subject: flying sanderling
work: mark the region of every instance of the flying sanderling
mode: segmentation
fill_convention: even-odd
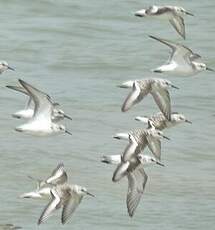
[[[139,116],[135,117],[135,120],[140,121],[146,124],[148,124],[149,120],[151,120],[153,124],[153,125],[156,129],[163,130],[163,129],[172,127],[176,125],[184,122],[189,123],[191,124],[192,122],[187,119],[184,115],[176,112],[173,112],[171,115],[171,119],[170,121],[166,119],[166,117],[160,112],[158,112],[158,113],[149,117],[145,116]]]
[[[127,97],[124,102],[121,109],[124,113],[128,110],[134,105],[140,102],[144,97],[150,93],[153,97],[156,103],[161,111],[168,120],[172,119],[171,118],[171,101],[168,89],[170,87],[178,89],[178,87],[174,86],[170,81],[163,79],[155,79],[151,78],[153,79],[148,79],[129,81],[125,82],[121,85],[118,87],[123,88],[132,88],[132,90]]]
[[[163,65],[159,67],[154,70],[153,71],[157,73],[163,73],[163,72],[175,74],[181,76],[191,76],[196,74],[205,70],[211,71],[215,71],[213,69],[209,68],[206,64],[201,62],[201,56],[195,53],[193,53],[193,51],[187,47],[181,44],[177,43],[164,39],[159,38],[154,36],[149,36],[152,38],[168,46],[172,49],[172,51],[171,55],[166,64]]]
[[[33,100],[35,105],[33,117],[26,122],[26,123],[15,128],[16,131],[37,136],[45,136],[52,135],[60,133],[66,133],[72,135],[69,131],[66,130],[65,126],[52,122],[52,118],[53,110],[54,107],[52,101],[51,103],[50,97],[46,94],[27,83],[22,80],[19,80],[20,83],[31,96]]]
[[[152,5],[154,6],[151,6],[147,9],[143,9],[136,12],[135,11],[135,16],[143,17],[147,17],[156,18],[160,20],[168,20],[179,34],[185,39],[185,29],[184,16],[187,15],[194,16],[183,8],[182,7],[174,6],[158,6]]]

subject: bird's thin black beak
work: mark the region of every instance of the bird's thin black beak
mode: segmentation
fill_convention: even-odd
[[[165,165],[158,161],[156,161],[156,165],[157,164],[161,166],[165,167]]]
[[[71,120],[73,119],[69,116],[65,114],[64,113],[64,117],[70,120]]]
[[[174,85],[171,85],[172,88],[178,89],[180,88]]]
[[[161,136],[165,139],[170,140],[170,138],[164,135]]]
[[[192,124],[192,122],[186,119],[185,122],[191,124]]]
[[[72,135],[72,133],[67,130],[65,130],[65,134],[66,133],[70,135]]]
[[[15,71],[15,69],[9,66],[8,65],[8,69],[14,71]]]
[[[206,66],[206,70],[215,72],[215,70],[211,68],[207,67]]]
[[[96,196],[88,192],[85,193],[90,196],[94,197]]]
[[[190,16],[194,16],[195,15],[191,13],[186,11],[185,13]]]

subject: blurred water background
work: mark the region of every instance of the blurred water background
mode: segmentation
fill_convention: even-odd
[[[210,0],[200,1],[141,1],[133,0],[127,1],[117,0],[39,0],[35,1],[23,0],[1,0],[0,15],[0,58],[8,61],[11,66],[16,68],[16,72],[8,71],[1,76],[0,106],[0,141],[1,145],[0,176],[1,185],[0,194],[0,222],[17,224],[28,230],[38,229],[36,222],[46,203],[40,200],[22,200],[17,197],[22,193],[35,189],[35,184],[27,178],[27,174],[44,179],[59,162],[64,162],[71,182],[85,186],[96,195],[95,199],[89,197],[85,198],[64,229],[117,230],[163,229],[167,230],[192,229],[198,230],[210,228],[215,224],[214,215],[215,202],[214,198],[215,184],[214,178],[215,156],[214,148],[215,112],[215,86],[214,73],[204,72],[195,77],[185,78],[153,74],[150,70],[162,64],[168,57],[168,48],[149,38],[149,34],[184,43],[201,55],[209,66],[215,68],[215,38],[214,15],[215,2]],[[154,166],[146,169],[149,178],[144,195],[132,220],[128,217],[126,207],[127,179],[117,184],[112,183],[111,178],[114,167],[101,164],[100,159],[103,154],[121,154],[126,142],[112,139],[114,133],[130,130],[143,125],[133,120],[136,115],[150,115],[159,111],[152,99],[148,97],[140,104],[127,113],[121,113],[120,107],[128,92],[115,86],[129,79],[141,79],[151,77],[162,77],[170,80],[181,89],[171,91],[173,111],[184,113],[194,124],[184,124],[165,132],[172,140],[168,142],[163,140],[162,151],[162,158],[165,168]],[[23,121],[11,118],[12,113],[24,107],[27,98],[4,87],[8,84],[16,84],[19,77],[46,92],[62,105],[65,112],[73,117],[73,121],[63,121],[74,136],[61,135],[53,137],[37,138],[15,132],[14,128]],[[134,16],[134,11],[153,4],[164,5],[179,5],[193,13],[196,17],[185,17],[187,38],[184,42],[169,23],[142,19]],[[60,229],[60,213],[57,213],[39,228],[51,230]]]

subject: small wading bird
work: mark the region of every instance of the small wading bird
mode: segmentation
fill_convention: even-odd
[[[33,99],[29,93],[23,87],[19,86],[12,86],[8,85],[7,88],[20,92],[29,97],[29,99],[27,103],[25,108],[16,112],[13,114],[11,115],[15,118],[21,119],[20,118],[24,119],[28,119],[32,118],[34,114],[34,110]],[[60,105],[57,103],[52,103],[53,105],[53,109],[52,120],[53,122],[57,122],[65,118],[72,120],[72,118],[64,113],[64,111],[60,109],[56,108],[56,107]],[[50,100],[51,102],[51,98],[49,96]]]
[[[62,133],[66,133],[70,135],[73,135],[68,131],[66,130],[65,126],[52,122],[52,119],[54,107],[52,101],[51,103],[50,97],[46,94],[27,83],[22,80],[19,80],[19,82],[22,86],[28,93],[32,99],[35,105],[34,110],[34,114],[32,118],[27,121],[28,122],[15,128],[16,131],[37,136],[45,136]]]
[[[0,61],[0,73],[1,75],[4,71],[9,70],[15,71],[15,69],[9,66],[7,62],[5,61]]]
[[[63,166],[63,165],[60,166],[61,170],[58,169],[53,172],[51,176],[45,182],[50,184],[54,186],[50,191],[51,195],[51,200],[47,205],[43,211],[38,221],[38,225],[42,223],[48,219],[53,213],[54,211],[59,209],[62,208],[62,212],[61,219],[62,224],[65,224],[79,205],[85,195],[88,195],[94,197],[94,195],[88,192],[86,188],[81,186],[72,184],[72,185],[67,182],[68,178]]]
[[[196,74],[206,70],[210,71],[214,71],[213,69],[209,68],[206,64],[201,62],[201,56],[195,53],[193,53],[193,51],[187,47],[181,44],[172,42],[168,40],[159,38],[154,36],[148,36],[166,45],[172,49],[172,52],[166,64],[163,65],[159,67],[154,70],[153,71],[157,73],[161,73],[165,72],[166,73],[171,73],[180,76],[191,76],[196,75]]]
[[[151,94],[153,97],[160,110],[168,120],[171,120],[171,101],[169,93],[167,89],[171,87],[171,88],[175,88],[178,89],[178,87],[174,86],[170,81],[162,79],[144,79],[142,80],[136,80],[124,82],[123,84],[118,87],[123,88],[132,88],[132,90],[127,97],[124,102],[121,109],[124,112],[128,111],[131,107],[140,102],[143,98],[149,94]]]
[[[139,116],[135,117],[135,120],[143,122],[143,123],[148,124],[149,120],[150,120],[155,128],[156,129],[162,130],[166,128],[169,128],[182,123],[185,122],[191,124],[193,123],[187,119],[186,118],[184,115],[176,112],[173,112],[171,115],[171,119],[170,121],[166,119],[166,117],[160,112],[158,112],[158,113],[154,115],[149,117],[145,116]]]
[[[129,133],[117,133],[114,137],[114,138],[119,139],[125,139],[129,141],[129,142],[122,154],[122,159],[124,162],[129,160],[133,155],[136,155],[142,152],[145,148],[147,146],[156,158],[156,159],[160,160],[161,158],[161,143],[160,139],[163,138],[170,140],[168,137],[164,136],[162,131],[154,129],[154,126],[153,128],[143,129],[137,129],[133,131],[127,132]]]
[[[132,217],[139,203],[144,191],[148,176],[147,175],[144,170],[144,167],[152,163],[155,163],[159,165],[164,166],[162,163],[155,158],[150,156],[141,154],[136,154],[138,155],[133,155],[133,157],[128,161],[124,162],[120,155],[117,155],[103,156],[102,162],[110,164],[118,164],[118,165],[113,175],[113,181],[118,182],[122,177],[126,176],[128,180],[128,186],[127,199],[126,201],[128,213],[130,217]]]
[[[20,196],[22,198],[49,198],[49,202],[43,211],[38,221],[38,225],[44,222],[52,215],[55,210],[62,208],[62,212],[61,221],[64,225],[69,219],[80,203],[84,195],[88,195],[94,197],[94,195],[88,192],[86,188],[81,186],[72,184],[72,185],[68,183],[68,177],[66,172],[64,168],[64,164],[60,163],[57,168],[53,170],[51,176],[44,180],[38,180],[31,177],[30,178],[38,181],[38,189],[35,191],[29,193],[25,193]]]
[[[147,9],[143,9],[136,12],[135,11],[135,16],[141,17],[152,18],[156,18],[160,20],[164,20],[169,21],[174,28],[178,33],[180,35],[185,39],[186,35],[185,34],[185,27],[184,18],[182,18],[186,15],[195,16],[184,9],[185,8],[174,6],[158,6],[152,5],[154,6],[151,6]]]

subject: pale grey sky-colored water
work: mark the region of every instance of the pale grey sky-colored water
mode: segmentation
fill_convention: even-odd
[[[64,162],[72,183],[85,186],[96,195],[95,199],[86,197],[64,229],[77,229],[106,230],[110,228],[120,230],[160,229],[171,230],[211,228],[214,224],[215,188],[214,175],[215,155],[214,151],[215,109],[214,73],[205,72],[190,78],[151,74],[150,70],[163,63],[168,55],[168,48],[148,38],[149,34],[182,42],[201,55],[210,67],[215,68],[215,51],[214,40],[215,36],[214,15],[215,2],[211,0],[201,1],[153,1],[154,4],[180,5],[195,14],[195,17],[186,17],[187,40],[183,41],[168,23],[141,19],[132,15],[135,11],[153,3],[151,1],[77,0],[40,0],[36,1],[22,0],[1,0],[0,15],[1,36],[0,41],[1,59],[8,61],[10,65],[16,68],[16,72],[7,72],[1,75],[0,110],[0,140],[1,145],[0,176],[1,185],[0,194],[0,223],[10,223],[17,224],[28,230],[38,229],[36,222],[46,202],[33,200],[19,200],[19,195],[32,189],[34,185],[26,176],[30,175],[41,178],[46,177],[59,162]],[[168,142],[163,141],[162,158],[166,168],[153,166],[146,169],[149,178],[144,195],[132,220],[127,215],[125,200],[127,191],[127,183],[126,179],[117,184],[112,183],[111,178],[114,167],[100,164],[100,157],[104,154],[120,154],[126,143],[113,140],[112,136],[117,132],[133,129],[141,125],[133,120],[136,115],[149,115],[158,111],[151,97],[145,98],[143,102],[125,114],[120,112],[120,107],[128,91],[119,89],[115,86],[128,79],[139,79],[149,77],[166,77],[181,89],[171,91],[173,110],[184,114],[193,122],[192,126],[184,124],[165,132],[172,140]],[[23,79],[51,95],[74,120],[65,122],[73,136],[64,135],[45,138],[37,138],[16,133],[13,129],[23,121],[13,119],[10,114],[23,107],[26,100],[23,96],[4,88],[8,84],[16,84],[18,77]],[[53,230],[63,228],[60,224],[60,213],[57,213],[39,229]]]

